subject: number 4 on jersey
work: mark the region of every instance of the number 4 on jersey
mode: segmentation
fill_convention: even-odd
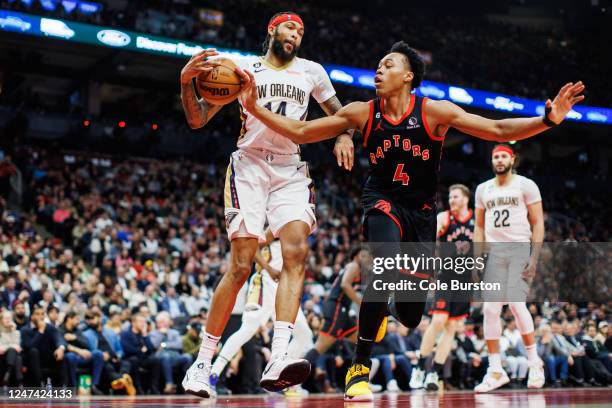
[[[401,181],[402,185],[406,186],[409,184],[409,180],[410,178],[408,174],[403,171],[404,165],[405,164],[401,163],[397,165],[393,178],[393,181]]]

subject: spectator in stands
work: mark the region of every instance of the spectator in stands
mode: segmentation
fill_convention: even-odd
[[[99,387],[104,366],[104,359],[102,351],[94,349],[90,350],[90,346],[87,339],[79,328],[81,321],[80,315],[74,311],[70,311],[65,315],[64,323],[60,329],[66,344],[66,353],[65,358],[67,362],[68,370],[68,385],[73,387],[77,385],[77,369],[84,367],[91,370],[92,376],[92,384],[91,388],[92,394],[97,395],[103,394]]]
[[[202,325],[199,323],[194,322],[187,325],[187,329],[182,339],[183,351],[191,355],[194,360],[197,357],[201,341],[200,336]]]
[[[131,325],[121,333],[121,344],[125,354],[125,358],[130,362],[131,368],[131,374],[138,393],[144,394],[141,369],[143,369],[150,373],[151,380],[150,394],[159,394],[159,386],[161,366],[161,361],[155,354],[155,348],[151,342],[148,332],[146,318],[140,314],[134,314],[131,319]]]
[[[458,365],[458,370],[453,370],[454,373],[457,373],[458,383],[458,388],[463,389],[473,389],[478,375],[478,371],[482,371],[482,359],[479,353],[477,352],[473,342],[466,332],[464,321],[458,321],[455,339],[457,346],[454,352],[456,365]]]
[[[398,324],[394,321],[389,321],[385,336],[379,345],[375,347],[373,354],[380,362],[386,386],[387,391],[394,392],[399,392],[400,388],[394,376],[394,373],[397,369],[397,375],[407,379],[411,378],[412,368],[410,361],[405,353],[409,351],[403,339],[398,333]]]
[[[515,388],[522,384],[527,375],[528,367],[527,353],[523,343],[521,334],[516,325],[514,317],[507,318],[508,320],[506,327],[503,332],[501,343],[502,353],[506,363],[506,370]]]
[[[184,304],[177,296],[175,287],[169,286],[166,291],[166,295],[161,300],[159,304],[159,310],[163,311],[167,311],[172,319],[187,316],[188,314]]]
[[[17,329],[17,327],[13,320],[11,311],[5,311],[0,314],[0,373],[4,373],[0,379],[0,383],[5,386],[13,385],[22,386],[23,382],[22,370],[21,341],[20,333]]]
[[[176,393],[176,386],[173,379],[173,370],[177,367],[182,377],[193,361],[191,355],[183,352],[183,346],[180,334],[176,329],[171,328],[172,323],[169,312],[162,311],[155,318],[157,329],[151,332],[150,337],[151,342],[156,351],[156,355],[161,361],[163,375],[165,383],[165,387],[163,391],[166,394],[172,394]]]
[[[29,320],[27,314],[26,304],[22,301],[16,300],[13,305],[13,320],[16,324],[17,330],[20,330],[28,324]]]
[[[576,386],[584,386],[588,368],[586,366],[586,354],[583,346],[578,339],[576,335],[577,331],[577,322],[573,321],[571,322],[565,321],[563,325],[563,340],[565,340],[565,346],[569,351],[571,357],[568,361],[570,367],[569,374],[569,380]]]
[[[593,324],[587,327],[583,342],[586,354],[593,369],[593,376],[596,382],[605,386],[605,385],[612,384],[612,365],[610,361],[610,356],[601,341],[597,339],[597,327]]]
[[[7,279],[5,286],[5,290],[1,294],[0,305],[3,305],[10,310],[12,310],[14,301],[18,298],[19,294],[16,285],[16,279],[12,276]]]
[[[537,343],[537,350],[540,357],[544,362],[546,367],[547,379],[554,387],[559,387],[567,381],[569,368],[567,355],[563,354],[563,350],[558,350],[550,325],[544,324],[539,328],[540,334]]]
[[[24,364],[27,367],[31,385],[36,387],[44,385],[43,381],[43,369],[48,375],[48,377],[54,377],[57,381],[55,386],[66,386],[68,383],[68,378],[67,365],[64,357],[66,345],[61,334],[57,328],[45,322],[45,310],[42,306],[33,305],[30,324],[21,329],[21,346],[23,350]]]
[[[88,342],[89,348],[94,352],[98,351],[102,352],[104,361],[103,370],[105,379],[109,381],[113,390],[117,390],[124,389],[128,395],[135,395],[136,391],[131,377],[129,374],[131,368],[128,360],[123,358],[124,355],[119,336],[111,329],[103,326],[101,313],[97,310],[86,311],[85,318],[88,327],[83,333]]]

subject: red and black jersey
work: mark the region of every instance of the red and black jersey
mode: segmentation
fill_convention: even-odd
[[[369,161],[369,175],[364,187],[364,195],[380,193],[408,207],[421,207],[435,202],[439,168],[444,138],[435,136],[426,124],[424,107],[428,99],[411,94],[408,109],[397,122],[385,115],[384,99],[378,98],[370,101],[370,114],[364,130],[363,144]]]
[[[352,302],[352,301],[345,293],[341,286],[343,277],[346,272],[346,268],[343,268],[340,272],[336,278],[333,283],[326,301],[335,303],[339,303],[343,306],[349,308]],[[359,273],[355,279],[352,283],[353,288],[358,291],[360,289],[361,277]]]
[[[448,220],[446,230],[441,232],[437,239],[441,242],[450,242],[465,241],[472,242],[474,233],[475,219],[471,208],[468,215],[465,219],[460,219],[449,211],[447,212],[448,216]]]

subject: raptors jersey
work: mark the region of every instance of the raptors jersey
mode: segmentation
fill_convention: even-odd
[[[369,175],[364,187],[363,197],[381,194],[409,208],[415,207],[420,208],[424,205],[433,206],[435,200],[439,168],[444,138],[433,135],[425,120],[425,105],[428,99],[411,94],[408,109],[399,120],[395,121],[385,114],[384,98],[376,98],[370,102],[370,116],[366,125],[363,144],[369,160]]]
[[[531,242],[531,228],[528,218],[527,206],[541,201],[541,195],[538,187],[532,180],[513,173],[508,184],[500,187],[497,183],[496,178],[486,181],[477,187],[475,195],[475,208],[485,209],[485,242]]]
[[[445,230],[440,232],[438,239],[441,242],[452,242],[465,241],[469,242],[473,241],[473,237],[475,221],[472,210],[470,208],[468,215],[465,219],[460,219],[450,211],[447,211],[448,219],[447,225]]]
[[[322,103],[335,95],[335,91],[325,70],[321,65],[312,61],[296,57],[284,67],[275,67],[271,65],[261,57],[251,56],[252,57],[235,58],[234,61],[238,67],[250,71],[254,76],[256,81],[258,97],[257,103],[276,113],[295,120],[305,120],[310,96],[314,97],[317,102]],[[241,104],[241,113],[242,127],[237,144],[239,149],[253,148],[266,150],[278,154],[294,154],[299,152],[298,146],[289,139],[271,130],[245,110]]]

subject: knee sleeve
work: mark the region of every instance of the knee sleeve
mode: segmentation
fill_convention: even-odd
[[[526,304],[523,302],[510,302],[509,307],[516,320],[517,327],[522,335],[534,332],[534,326],[533,319],[527,308]]]
[[[495,340],[499,339],[502,333],[501,319],[500,315],[502,310],[503,304],[500,302],[486,302],[483,304],[484,326],[484,332],[485,340]]]

